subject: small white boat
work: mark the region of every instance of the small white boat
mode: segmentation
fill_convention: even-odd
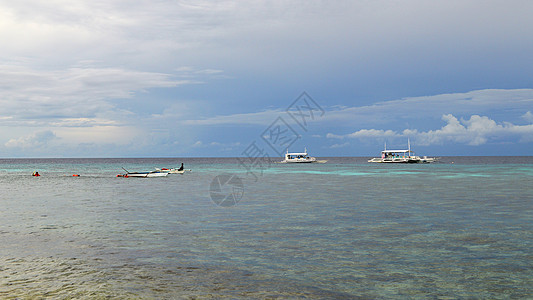
[[[287,152],[285,155],[284,160],[278,163],[324,163],[328,161],[326,160],[318,160],[314,157],[309,157],[306,148],[304,152],[300,153],[289,153],[287,148]]]
[[[410,149],[410,143],[408,139],[408,150],[387,150],[385,145],[385,150],[381,151],[381,157],[368,160],[368,162],[373,163],[429,163],[434,162],[438,159],[431,157],[425,156],[422,158],[413,154],[415,153]]]
[[[437,158],[433,157],[431,157],[423,156],[422,158],[421,156],[421,161],[419,162],[426,163],[431,163],[437,161]]]

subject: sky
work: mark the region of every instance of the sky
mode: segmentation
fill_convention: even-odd
[[[454,1],[381,1],[268,1],[90,0],[0,1],[0,157],[277,157],[287,150],[298,152],[307,149],[312,156],[377,156],[386,143],[388,148],[406,148],[408,141],[417,154],[430,156],[463,155],[533,155],[533,17],[533,1]]]

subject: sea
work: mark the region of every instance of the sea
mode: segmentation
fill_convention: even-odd
[[[365,157],[331,157],[323,164],[245,164],[238,158],[4,159],[0,160],[0,299],[393,299],[533,299],[533,157],[524,157],[444,157],[432,164],[370,164]],[[159,168],[179,167],[183,163],[188,172],[155,178],[116,177],[129,171],[149,171]],[[37,170],[41,176],[31,176]]]

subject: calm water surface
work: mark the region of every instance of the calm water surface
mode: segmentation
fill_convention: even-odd
[[[468,298],[533,298],[533,157],[445,157],[439,163],[419,165],[387,165],[366,163],[366,158],[329,158],[328,163],[303,165],[273,164],[255,178],[241,167],[235,159],[31,159],[0,160],[0,298],[238,298],[301,298],[320,299],[343,298],[428,298],[445,299]],[[221,207],[210,199],[211,181],[222,172],[242,178],[244,195],[235,206]],[[193,172],[161,178],[117,178],[123,167],[131,171],[151,170],[155,167],[175,167],[182,162]],[[227,185],[220,192],[236,192]],[[37,169],[42,177],[30,176]]]

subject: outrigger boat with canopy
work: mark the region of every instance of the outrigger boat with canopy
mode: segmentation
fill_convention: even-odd
[[[328,161],[326,160],[318,160],[314,157],[309,157],[307,151],[306,147],[304,151],[305,152],[297,153],[289,153],[287,148],[287,151],[284,158],[285,159],[278,163],[324,163]]]
[[[436,158],[424,156],[425,157],[415,156],[413,150],[412,152],[410,146],[410,142],[408,139],[408,150],[387,150],[385,145],[385,150],[381,151],[381,158],[373,158],[367,161],[369,162],[374,163],[430,163],[436,161]]]

